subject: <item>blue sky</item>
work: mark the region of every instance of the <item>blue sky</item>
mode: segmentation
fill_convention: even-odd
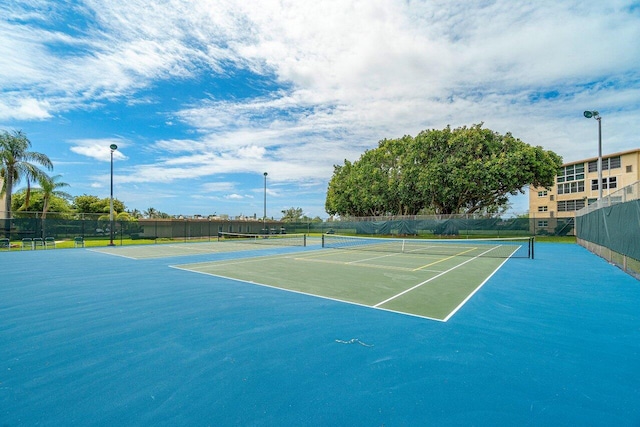
[[[291,1],[143,0],[94,0],[76,1],[10,0],[0,3],[0,130],[23,130],[33,143],[32,149],[48,155],[70,194],[109,197],[110,143],[119,145],[114,155],[114,195],[130,209],[155,209],[174,215],[263,215],[264,172],[267,172],[267,216],[280,218],[282,210],[297,206],[310,216],[328,217],[324,210],[327,185],[336,164],[355,159],[382,139],[413,135],[424,129],[463,126],[481,122],[498,133],[511,132],[522,141],[556,151],[567,162],[597,155],[597,122],[582,117],[583,110],[597,110],[602,114],[604,154],[640,147],[640,3],[636,1],[592,1],[342,0]],[[514,212],[528,209],[525,196],[513,199]]]

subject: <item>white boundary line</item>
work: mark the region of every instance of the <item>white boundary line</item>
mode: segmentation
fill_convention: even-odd
[[[509,257],[502,262],[476,289],[472,292],[453,310],[442,320],[446,322],[454,315],[471,299],[498,270],[511,258]]]
[[[115,253],[113,252],[105,251],[97,249],[86,248],[86,250],[91,252],[103,254],[111,256],[114,256],[128,259],[133,260],[138,260],[138,258],[133,257]]]
[[[479,258],[483,255],[495,249],[495,247],[482,253],[475,257],[469,259],[431,278],[426,280],[391,297],[373,306],[377,308],[378,307],[397,298],[422,286],[462,266],[470,262]]]
[[[412,317],[436,321],[445,323],[463,307],[513,255],[515,251],[508,257],[477,287],[453,310],[444,318],[442,319],[394,310],[381,307],[380,306],[407,293],[420,287],[425,284],[458,268],[459,267],[479,258],[497,248],[494,247],[474,257],[469,259],[441,273],[373,306],[361,303],[353,302],[320,295],[280,287],[216,274],[185,268],[188,266],[193,266],[201,264],[208,264],[213,261],[186,264],[176,265],[169,265],[169,267],[179,270],[216,277],[243,283],[260,286],[312,297],[374,309]],[[276,255],[275,258],[285,258],[290,257],[291,253],[284,255]],[[264,258],[264,256],[257,256],[243,259],[243,261],[259,258]],[[224,265],[236,264],[232,262]]]
[[[432,320],[440,322],[444,322],[444,320],[410,313],[377,307],[361,303],[333,298],[305,292],[283,288],[271,285],[224,276],[206,272],[184,268],[182,266],[170,265],[169,267],[179,270],[216,277],[243,283],[265,287],[278,290],[302,295],[343,303],[354,305],[370,309],[372,308],[379,310],[422,319]]]

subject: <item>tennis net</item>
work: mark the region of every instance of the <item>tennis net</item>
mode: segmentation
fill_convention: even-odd
[[[228,242],[241,243],[258,244],[280,246],[306,246],[306,234],[249,234],[225,232],[218,232],[218,242]]]
[[[322,241],[323,248],[349,249],[365,251],[452,256],[485,257],[500,258],[534,258],[534,237],[510,238],[473,239],[410,239],[363,237],[324,234]]]

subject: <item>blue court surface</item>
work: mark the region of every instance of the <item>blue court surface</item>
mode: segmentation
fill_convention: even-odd
[[[203,426],[422,426],[427,425],[640,426],[640,282],[577,245],[537,244],[536,259],[509,259],[449,321],[439,322],[178,269],[171,265],[316,249],[275,248],[267,250],[145,259],[134,259],[83,249],[0,253],[0,426],[178,425]]]

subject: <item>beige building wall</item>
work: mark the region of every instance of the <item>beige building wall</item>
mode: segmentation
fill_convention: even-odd
[[[575,212],[588,204],[597,200],[599,191],[597,185],[598,178],[597,165],[597,157],[564,164],[560,173],[556,178],[554,187],[550,189],[539,188],[530,186],[529,191],[529,214],[531,218],[566,218],[575,217]],[[640,149],[604,155],[602,176],[603,182],[603,197],[640,180]]]

